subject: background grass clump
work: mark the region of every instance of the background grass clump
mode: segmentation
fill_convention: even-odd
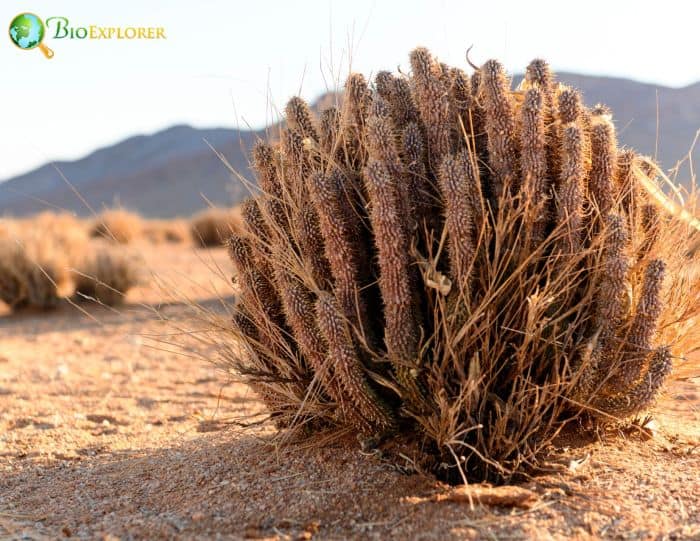
[[[70,263],[82,257],[87,249],[88,239],[85,229],[81,222],[69,214],[42,213],[30,219],[16,220],[5,220],[5,225],[0,232],[0,300],[14,309],[30,306],[41,308],[51,308],[56,306],[60,300],[72,292],[73,282],[70,270]]]
[[[154,244],[161,244],[165,243],[182,244],[189,242],[192,240],[190,228],[186,220],[180,219],[160,220],[154,219],[144,221],[142,232],[145,239]]]
[[[77,297],[84,300],[87,295],[103,304],[116,304],[122,301],[127,291],[138,283],[141,275],[138,261],[122,252],[120,247],[110,246],[101,240],[91,239],[89,227],[82,221],[67,213],[45,212],[31,217],[19,219],[3,219],[0,223],[0,300],[14,311],[26,308],[51,309],[75,295],[76,289],[83,295]]]
[[[143,266],[135,256],[121,252],[109,247],[101,247],[87,255],[79,269],[76,270],[75,293],[79,300],[93,301],[111,306],[123,304],[127,291],[143,282]]]
[[[421,47],[410,54],[410,75],[379,72],[371,85],[358,73],[347,78],[342,105],[328,107],[315,118],[304,101],[294,97],[286,107],[286,124],[275,143],[260,142],[252,152],[261,193],[241,208],[245,227],[227,241],[241,290],[231,326],[217,336],[221,363],[251,384],[280,428],[360,433],[368,441],[407,437],[419,443],[425,465],[449,481],[504,480],[539,464],[559,430],[615,422],[639,415],[652,405],[673,369],[694,346],[700,290],[688,249],[694,229],[677,204],[664,197],[656,186],[657,167],[650,159],[618,146],[611,112],[604,106],[584,107],[576,90],[557,83],[546,62],[533,60],[520,87],[514,90],[501,65],[492,59],[470,74],[439,62]]]
[[[90,230],[90,236],[95,237],[101,237],[113,242],[121,244],[127,244],[142,236],[144,226],[143,219],[138,214],[122,209],[112,209],[103,211],[94,221]]]
[[[29,307],[45,309],[55,307],[66,298],[109,305],[123,303],[128,290],[141,283],[144,277],[142,261],[134,255],[142,243],[185,245],[195,241],[198,246],[222,247],[225,239],[241,227],[240,209],[213,208],[202,212],[192,218],[150,219],[123,209],[109,209],[87,222],[67,213],[44,212],[24,218],[0,217],[0,301],[14,310]]]
[[[217,208],[213,207],[202,211],[191,218],[190,223],[190,231],[191,237],[195,243],[201,247],[214,247],[223,245],[228,237],[240,228],[241,220],[240,214],[238,208]]]

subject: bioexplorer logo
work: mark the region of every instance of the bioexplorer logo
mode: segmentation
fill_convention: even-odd
[[[44,21],[33,13],[21,13],[12,19],[9,29],[9,35],[12,42],[20,49],[27,50],[38,48],[42,51],[46,58],[52,58],[55,52],[43,43],[44,38],[48,36],[52,39],[91,40],[115,39],[120,40],[143,40],[166,39],[165,28],[161,27],[121,26],[101,26],[93,24],[85,26],[73,26],[67,17],[53,16],[48,18]]]

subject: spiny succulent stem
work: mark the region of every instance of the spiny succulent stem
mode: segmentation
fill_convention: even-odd
[[[408,388],[412,402],[419,402],[417,378],[419,369],[418,356],[419,328],[414,310],[410,279],[411,270],[408,255],[408,241],[401,217],[395,180],[381,161],[371,161],[366,170],[366,177],[371,207],[370,217],[375,235],[379,265],[379,285],[382,295],[386,322],[385,333],[385,341],[389,358],[393,365],[399,381]]]
[[[501,65],[496,60],[490,60],[481,69],[482,76],[480,94],[484,98],[485,118],[485,129],[488,136],[488,149],[491,166],[493,170],[492,197],[494,208],[498,208],[500,199],[504,194],[505,187],[512,191],[519,189],[519,156],[516,135],[517,131],[516,127],[515,110],[509,87],[509,82]]]
[[[451,275],[453,283],[467,296],[470,288],[470,270],[474,256],[474,236],[472,210],[470,205],[474,180],[471,171],[469,156],[464,152],[456,156],[444,156],[439,174],[440,183],[445,209],[445,226],[449,232],[448,241]]]
[[[357,408],[356,413],[352,415],[351,422],[359,423],[357,427],[361,431],[386,430],[396,426],[390,410],[379,398],[370,386],[365,375],[363,366],[355,350],[350,329],[334,297],[329,293],[321,292],[316,303],[316,309],[320,330],[328,346],[328,354],[341,389],[352,404],[351,407]]]

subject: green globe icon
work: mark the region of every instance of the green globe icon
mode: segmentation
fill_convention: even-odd
[[[47,58],[53,57],[53,51],[41,43],[45,34],[45,29],[43,21],[37,16],[31,13],[23,13],[18,15],[10,22],[9,33],[11,39],[16,46],[24,50],[30,50],[39,47]]]

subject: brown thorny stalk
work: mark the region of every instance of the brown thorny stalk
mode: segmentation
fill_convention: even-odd
[[[654,180],[656,168],[650,160],[618,147],[610,113],[605,107],[585,108],[577,91],[556,82],[545,61],[533,60],[520,87],[514,91],[501,65],[492,59],[471,75],[437,62],[426,49],[418,48],[410,54],[411,76],[379,72],[372,88],[358,73],[347,78],[342,106],[322,111],[317,120],[303,100],[293,97],[286,109],[286,123],[277,142],[259,142],[252,155],[261,194],[243,204],[245,231],[228,242],[240,290],[233,327],[221,343],[223,362],[253,387],[279,427],[352,429],[367,438],[407,434],[417,436],[426,454],[449,468],[446,477],[504,479],[535,464],[566,421],[584,416],[604,423],[636,415],[651,406],[675,363],[691,350],[700,289],[686,252],[693,228],[661,208],[641,183]]]

